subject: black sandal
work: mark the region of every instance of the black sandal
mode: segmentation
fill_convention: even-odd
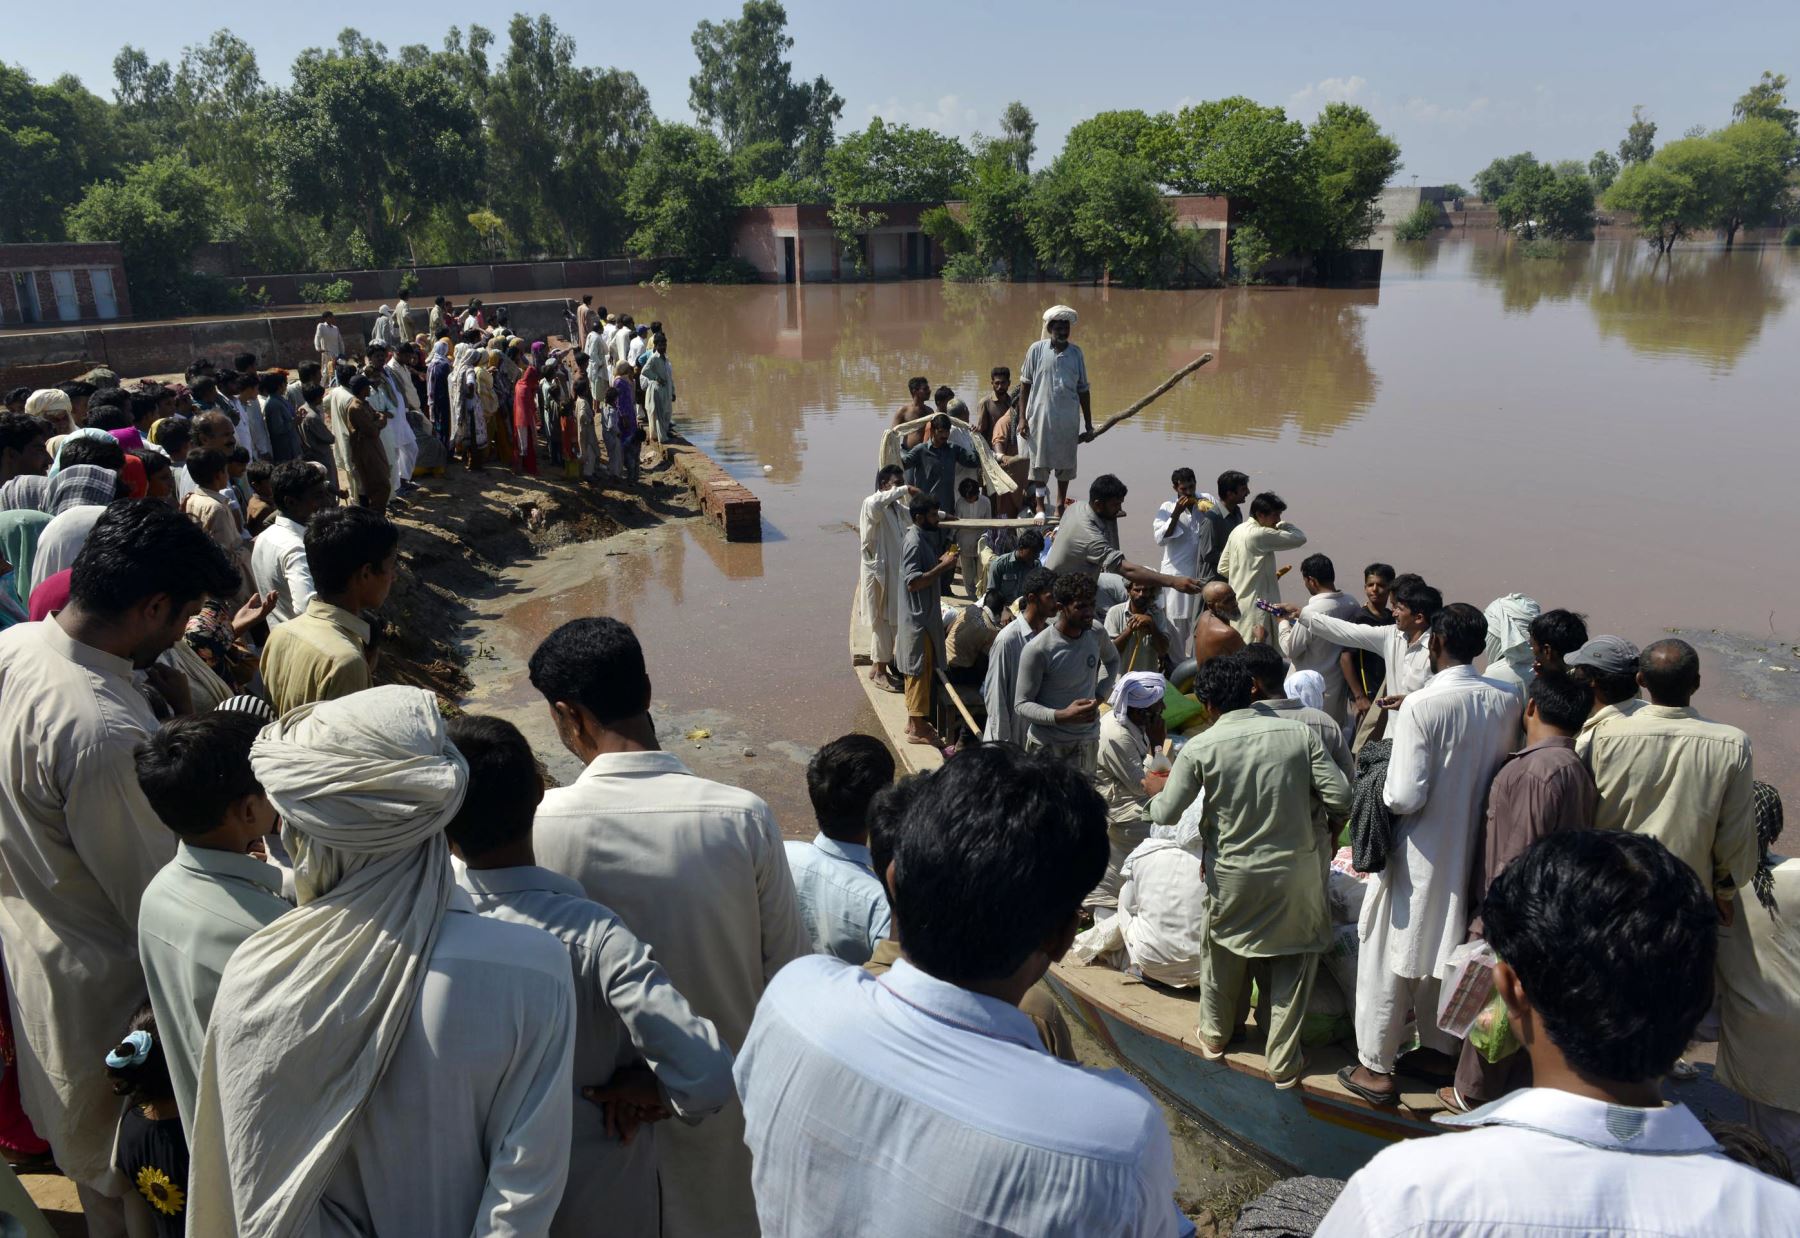
[[[1373,1105],[1380,1107],[1396,1107],[1399,1103],[1399,1094],[1397,1089],[1392,1092],[1383,1092],[1368,1088],[1353,1081],[1356,1065],[1341,1067],[1336,1076],[1337,1080],[1347,1091]]]

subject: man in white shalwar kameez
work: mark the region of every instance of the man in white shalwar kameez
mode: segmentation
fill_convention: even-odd
[[[1159,571],[1167,575],[1201,579],[1200,533],[1207,501],[1217,505],[1210,495],[1198,495],[1196,477],[1192,469],[1184,467],[1175,470],[1170,479],[1176,496],[1160,506],[1153,520],[1153,538],[1163,554]],[[1171,590],[1164,602],[1165,614],[1176,636],[1171,657],[1177,663],[1192,655],[1194,625],[1200,612],[1200,597]]]
[[[237,587],[237,571],[201,527],[163,503],[121,502],[106,510],[88,537],[89,558],[77,559],[67,606],[41,623],[20,623],[0,634],[0,924],[14,1032],[15,1072],[24,1110],[81,1196],[89,1233],[104,1238],[125,1233],[125,1182],[112,1172],[112,1150],[120,1109],[103,1062],[147,993],[135,943],[140,897],[153,876],[175,855],[175,843],[137,784],[134,751],[159,725],[133,678],[175,643],[209,592],[228,594]],[[129,563],[123,576],[102,567]]]
[[[1459,1044],[1437,1027],[1438,990],[1452,952],[1465,941],[1469,877],[1492,776],[1520,741],[1521,701],[1507,686],[1478,676],[1471,665],[1486,645],[1486,621],[1474,607],[1459,602],[1445,607],[1433,619],[1429,639],[1434,676],[1423,686],[1408,694],[1396,715],[1383,799],[1394,820],[1393,840],[1385,869],[1373,881],[1359,917],[1359,956],[1354,1018],[1360,1066],[1343,1068],[1338,1077],[1353,1091],[1379,1104],[1394,1104],[1399,1092],[1393,1073],[1409,1011],[1415,1013],[1422,1046],[1451,1054]]]
[[[877,491],[863,500],[859,516],[859,537],[861,552],[858,595],[862,621],[871,632],[869,679],[884,690],[896,691],[891,668],[897,631],[903,609],[904,593],[899,577],[904,537],[909,521],[905,505],[914,490],[904,483],[904,470],[898,465],[886,465],[878,472]]]
[[[1018,406],[1025,410],[1018,434],[1027,451],[1034,495],[1047,496],[1048,479],[1054,473],[1058,483],[1058,512],[1069,504],[1068,485],[1077,475],[1077,446],[1093,432],[1089,383],[1082,350],[1069,341],[1070,330],[1079,315],[1067,305],[1055,305],[1043,313],[1044,336],[1030,345],[1020,372]]]
[[[455,881],[444,829],[463,801],[469,775],[430,693],[396,684],[297,708],[261,732],[250,753],[254,773],[283,820],[283,840],[293,860],[297,907],[245,939],[226,966],[207,1031],[191,1147],[187,1233],[245,1238],[350,1238],[361,1235],[544,1235],[548,1230],[567,1181],[573,1107],[574,992],[569,956],[560,941],[537,929],[480,916]]]
[[[586,764],[574,784],[548,791],[534,822],[534,841],[539,865],[579,881],[589,898],[610,908],[651,951],[696,1014],[710,1021],[733,1053],[741,1048],[765,986],[783,966],[811,950],[779,828],[765,802],[751,793],[694,776],[675,755],[660,751],[650,714],[651,688],[639,643],[629,627],[610,618],[585,618],[566,623],[548,636],[530,658],[530,681],[546,698],[563,745]],[[659,1131],[665,1238],[753,1238],[758,1233],[743,1108],[733,1103],[697,1127],[670,1124]]]

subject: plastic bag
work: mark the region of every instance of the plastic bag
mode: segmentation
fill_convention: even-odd
[[[1487,942],[1477,939],[1457,947],[1450,957],[1448,970],[1441,986],[1437,1018],[1438,1027],[1447,1034],[1459,1038],[1467,1037],[1470,1026],[1495,994],[1493,972],[1496,956]]]
[[[1510,1017],[1497,989],[1469,1027],[1467,1039],[1488,1063],[1496,1063],[1516,1053],[1522,1046],[1510,1024]]]

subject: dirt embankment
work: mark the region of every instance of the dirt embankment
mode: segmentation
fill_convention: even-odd
[[[603,539],[620,532],[700,516],[696,498],[666,466],[644,469],[640,486],[598,486],[565,478],[550,466],[536,479],[493,467],[473,474],[453,465],[446,476],[419,478],[421,488],[404,497],[405,509],[389,513],[401,530],[399,571],[383,615],[385,622],[377,681],[427,687],[452,709],[471,687],[462,635],[471,600],[488,596],[499,587],[500,570],[561,545]]]

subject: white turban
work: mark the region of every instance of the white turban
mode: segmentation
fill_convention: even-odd
[[[250,751],[256,777],[284,820],[283,838],[294,859],[298,907],[251,935],[233,954],[220,984],[203,1052],[193,1133],[188,1213],[194,1232],[278,1238],[308,1231],[322,1191],[411,1019],[454,881],[443,829],[462,803],[468,780],[467,764],[449,741],[433,695],[418,689],[391,685],[296,709],[262,731]]]
[[[1050,324],[1056,321],[1066,321],[1072,325],[1078,321],[1078,314],[1076,310],[1066,305],[1057,304],[1044,311],[1042,317],[1045,331],[1047,335]]]
[[[1542,612],[1541,604],[1526,595],[1516,593],[1494,600],[1483,612],[1487,623],[1486,652],[1489,664],[1504,660],[1520,671],[1529,667],[1533,661],[1529,646],[1529,624]]]
[[[1284,683],[1284,693],[1286,697],[1300,701],[1305,707],[1323,710],[1325,684],[1322,676],[1318,671],[1302,670],[1289,674]]]
[[[1114,713],[1122,717],[1127,710],[1148,708],[1163,701],[1166,685],[1165,677],[1155,672],[1130,672],[1118,677],[1108,702]]]
[[[45,388],[33,391],[27,398],[23,412],[28,415],[48,418],[58,413],[67,414],[72,413],[72,401],[66,393],[57,388]]]

